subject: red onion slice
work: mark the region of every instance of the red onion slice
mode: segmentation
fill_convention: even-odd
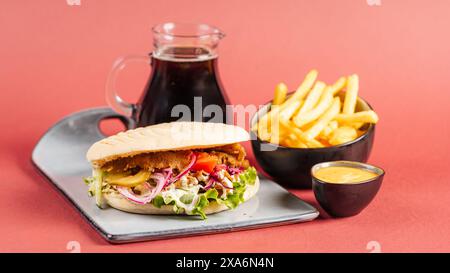
[[[178,175],[173,178],[171,178],[169,184],[170,184],[176,181],[189,172],[189,171],[195,163],[197,158],[198,157],[194,154],[196,153],[191,152],[190,157],[190,162]]]
[[[121,194],[131,201],[132,201],[139,204],[145,204],[149,202],[153,199],[153,192],[150,193],[150,194],[139,196],[132,192],[131,188],[122,186],[116,186],[116,188],[119,192]],[[149,188],[150,188],[150,185],[146,182],[144,182],[144,185]]]
[[[228,167],[228,172],[230,175],[239,174],[243,171],[242,168],[232,167]]]
[[[207,183],[204,187],[200,185],[200,187],[206,191],[207,190],[211,188],[214,184],[215,180],[213,179],[209,179]]]
[[[166,173],[163,180],[164,180],[163,185],[161,189],[161,190],[165,188],[166,187],[171,184],[172,170],[170,169],[166,169],[165,173]]]
[[[165,176],[161,173],[157,173],[153,174],[150,178],[154,179],[156,182],[156,187],[152,188],[149,183],[145,182],[143,184],[147,189],[151,190],[149,194],[141,195],[136,195],[129,187],[117,186],[116,187],[120,194],[124,195],[128,199],[136,203],[141,204],[146,204],[150,202],[160,193],[171,176],[172,172],[170,169]]]
[[[170,169],[164,177],[164,175],[160,173],[156,173],[151,176],[152,179],[156,180],[157,185],[156,186],[153,190],[152,193],[152,199],[155,197],[162,191],[166,184],[172,173],[172,172]]]

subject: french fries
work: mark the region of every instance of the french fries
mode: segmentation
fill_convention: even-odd
[[[341,105],[340,99],[336,96],[333,100],[332,104],[320,118],[317,122],[304,133],[304,138],[310,140],[315,139],[319,134],[327,125],[328,123],[338,115],[340,111]]]
[[[325,89],[326,85],[325,83],[318,81],[314,86],[312,90],[308,95],[300,110],[299,109],[299,114],[301,114],[309,111],[314,108],[315,104],[316,105],[320,98],[324,89]]]
[[[329,122],[327,126],[323,129],[319,135],[319,138],[325,140],[329,139],[329,137],[333,131],[337,129],[339,126],[338,122],[334,120],[330,122]]]
[[[280,105],[274,105],[277,107],[272,107],[271,110],[260,118],[256,127],[251,130],[257,130],[259,136],[261,140],[266,141],[270,141],[271,136],[271,132],[269,127],[272,126],[271,121],[273,116],[278,115],[280,111],[290,105],[292,102],[302,100],[306,96],[316,80],[318,74],[317,70],[312,69],[306,76],[302,83],[291,97]]]
[[[347,79],[344,77],[340,77],[331,87],[331,88],[333,95],[334,96],[345,87],[347,83]]]
[[[317,70],[312,69],[306,76],[303,82],[302,83],[293,95],[289,98],[287,102],[292,101],[298,100],[302,100],[306,96],[313,85],[317,78],[318,74]]]
[[[303,103],[303,101],[294,101],[289,105],[288,105],[282,110],[281,110],[279,115],[281,120],[283,120],[288,121],[297,111]]]
[[[285,131],[291,131],[297,142],[300,143],[304,144],[308,147],[311,147],[316,148],[325,146],[318,141],[314,139],[309,139],[305,138],[304,133],[293,125],[291,121],[280,121],[280,127]]]
[[[336,122],[337,120],[339,124],[346,124],[348,125],[366,123],[377,123],[379,119],[377,114],[373,111],[372,110],[368,111],[363,111],[352,114],[340,114],[336,116]]]
[[[288,90],[287,86],[283,83],[280,83],[276,86],[275,91],[274,98],[272,104],[273,105],[279,105],[283,103],[285,101]]]
[[[347,80],[347,90],[345,94],[345,98],[342,112],[345,114],[354,114],[357,98],[358,97],[359,81],[358,77],[355,73],[354,75],[349,76]]]
[[[317,119],[329,108],[333,101],[333,96],[331,91],[328,87],[323,93],[321,97],[320,96],[320,100],[315,108],[305,113],[298,113],[293,119],[294,123],[300,128],[309,123]]]
[[[364,134],[364,125],[370,123],[377,123],[379,118],[373,110],[356,112],[359,87],[359,80],[358,75],[354,74],[347,77],[340,77],[332,86],[317,80],[318,70],[311,70],[297,89],[291,96],[287,96],[288,88],[284,83],[280,83],[275,87],[274,97],[271,108],[265,115],[261,116],[252,129],[257,132],[258,136],[261,140],[293,148],[319,148],[344,144],[353,140]]]
[[[353,140],[357,138],[357,132],[353,127],[343,126],[341,127],[340,127],[334,131],[329,139],[329,143],[332,145],[339,145]]]

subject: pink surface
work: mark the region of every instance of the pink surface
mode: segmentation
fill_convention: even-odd
[[[148,252],[194,251],[217,252],[223,251],[294,252],[340,251],[365,252],[368,242],[377,240],[383,252],[450,251],[450,175],[448,171],[450,156],[449,100],[450,40],[448,36],[450,1],[380,1],[382,6],[369,6],[366,0],[316,1],[145,1],[81,0],[81,6],[68,6],[65,0],[19,1],[2,1],[0,12],[0,107],[2,130],[0,137],[0,178],[4,186],[0,193],[0,251],[66,251],[68,241],[79,241],[82,251]],[[387,172],[381,191],[371,205],[359,216],[342,219],[321,219],[308,223],[248,231],[114,246],[105,242],[61,195],[35,171],[30,162],[31,150],[44,131],[63,116],[83,108],[104,105],[104,85],[107,74],[115,58],[123,55],[149,52],[152,48],[150,26],[163,21],[205,22],[220,26],[228,35],[221,44],[220,72],[231,101],[236,104],[260,104],[270,99],[276,82],[285,81],[291,89],[295,89],[310,68],[318,68],[322,80],[332,83],[339,75],[360,74],[361,95],[374,106],[381,118],[378,128],[374,150],[369,162],[384,167]],[[124,72],[118,84],[125,98],[135,100],[144,86],[149,68],[136,64]],[[311,191],[292,190],[295,194],[317,206]]]

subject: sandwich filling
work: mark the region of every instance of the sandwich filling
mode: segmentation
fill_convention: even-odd
[[[248,185],[254,185],[257,175],[255,168],[251,167],[245,157],[245,151],[240,144],[233,144],[205,149],[199,149],[188,151],[170,151],[145,153],[116,159],[105,163],[94,171],[91,177],[85,178],[85,182],[89,185],[89,194],[96,197],[97,206],[104,207],[103,194],[119,194],[130,201],[139,204],[151,204],[159,209],[164,205],[172,206],[174,212],[200,216],[206,218],[204,209],[209,203],[214,201],[220,204],[224,204],[230,208],[234,208],[244,201],[244,193]]]

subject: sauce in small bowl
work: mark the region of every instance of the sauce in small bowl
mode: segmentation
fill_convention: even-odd
[[[322,181],[325,181],[329,183],[346,184],[352,184],[370,180],[378,176],[375,172],[371,171],[361,168],[350,167],[344,166],[331,166],[327,167],[320,168],[314,172],[314,177]]]
[[[362,211],[373,199],[377,193],[381,185],[385,172],[381,168],[371,165],[363,163],[351,161],[333,161],[316,164],[312,167],[311,171],[313,190],[316,198],[322,208],[330,215],[336,217],[344,217],[356,215]]]

